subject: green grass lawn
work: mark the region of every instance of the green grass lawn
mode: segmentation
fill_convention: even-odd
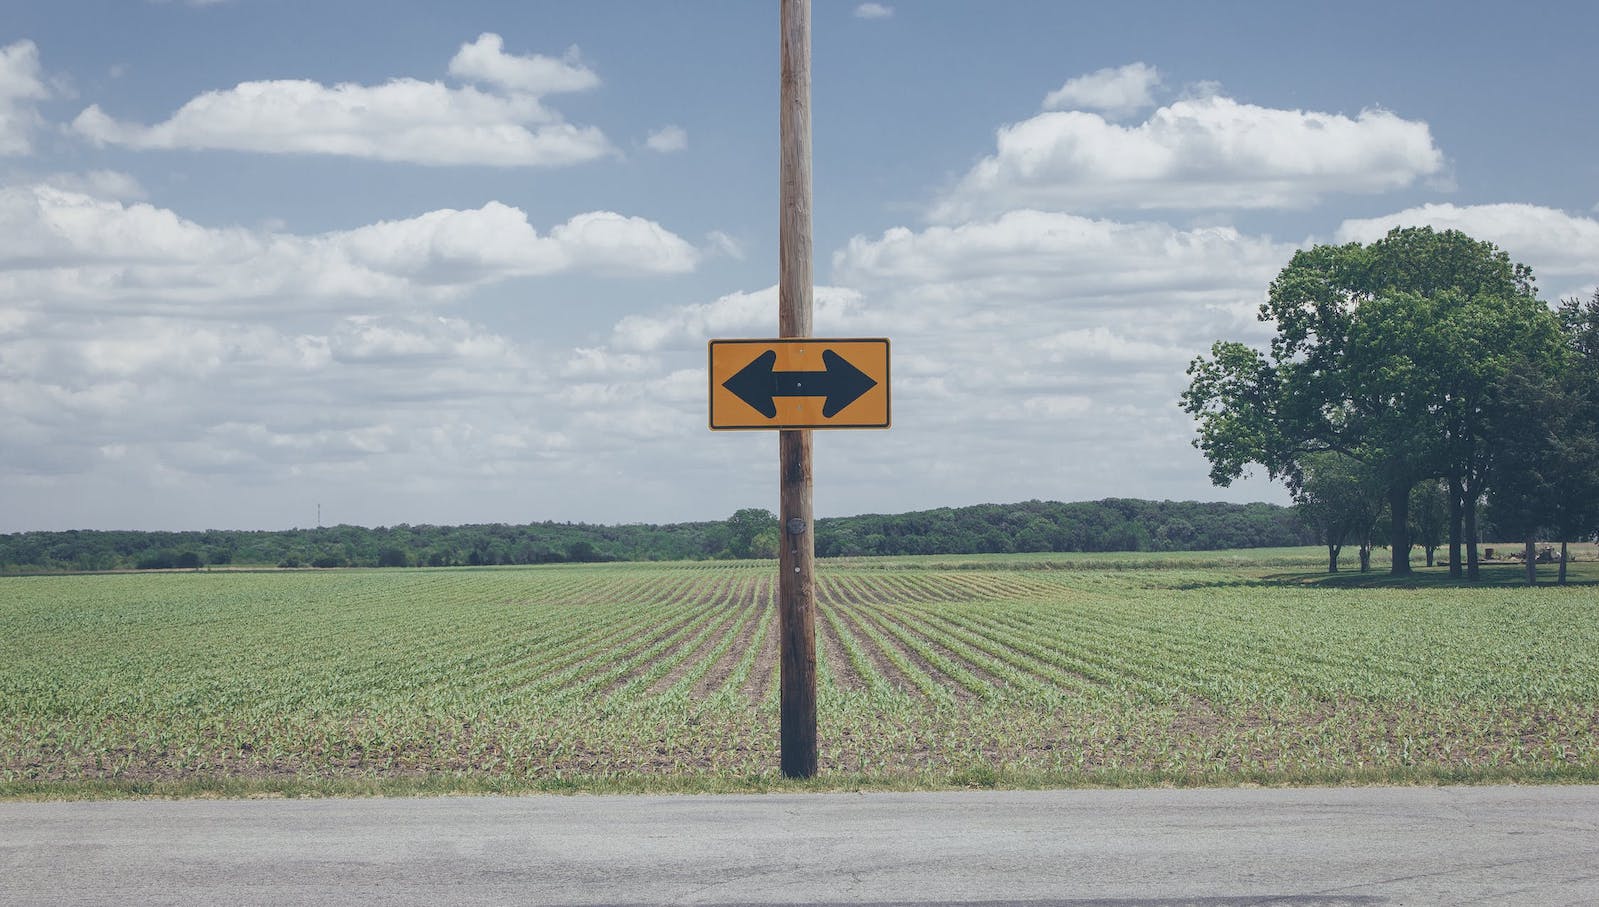
[[[818,631],[821,774],[809,783],[784,782],[776,773],[775,570],[767,563],[632,564],[485,569],[13,577],[0,580],[0,797],[467,791],[701,791],[1019,786],[1599,781],[1599,564],[1573,563],[1572,586],[1518,587],[1520,566],[1485,568],[1485,582],[1467,589],[1434,567],[1398,583],[1379,573],[1318,574],[1319,549],[1250,552],[848,560],[820,564]]]

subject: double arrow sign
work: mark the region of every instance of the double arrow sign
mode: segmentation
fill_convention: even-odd
[[[889,348],[887,339],[784,338],[761,340],[711,340],[709,346],[710,424],[711,429],[858,428],[889,428]]]

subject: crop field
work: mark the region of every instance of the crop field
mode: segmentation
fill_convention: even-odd
[[[774,567],[767,562],[433,570],[295,571],[0,578],[0,796],[87,796],[118,793],[595,790],[745,790],[778,787]],[[822,562],[818,592],[820,774],[811,787],[1599,780],[1599,586],[1345,588],[1315,583],[1316,551],[1297,552],[1099,562],[985,558]]]

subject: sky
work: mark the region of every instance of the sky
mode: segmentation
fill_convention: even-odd
[[[777,336],[778,0],[475,2],[236,0],[0,0],[0,530],[283,528],[343,523],[679,522],[778,505],[775,434],[707,430],[707,340]],[[814,2],[812,16],[815,335],[891,339],[893,428],[815,433],[815,510],[821,517],[1024,500],[1166,499],[1287,502],[1286,492],[1259,476],[1214,488],[1179,400],[1188,363],[1221,339],[1263,344],[1271,331],[1254,317],[1270,281],[1298,248],[1377,238],[1397,224],[1458,228],[1532,266],[1544,300],[1591,294],[1599,277],[1599,71],[1591,57],[1599,4],[1106,2]]]

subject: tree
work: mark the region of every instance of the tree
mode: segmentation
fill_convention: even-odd
[[[397,547],[390,546],[382,548],[378,553],[377,560],[377,567],[405,567],[409,565],[409,560],[405,551]]]
[[[1330,451],[1360,460],[1382,485],[1390,516],[1391,574],[1409,574],[1409,492],[1420,480],[1446,474],[1464,490],[1455,500],[1464,501],[1483,471],[1469,462],[1481,437],[1478,416],[1486,388],[1530,347],[1547,346],[1549,311],[1533,296],[1531,272],[1492,245],[1453,231],[1434,232],[1431,228],[1397,228],[1372,245],[1319,246],[1297,252],[1271,286],[1258,318],[1277,328],[1265,354],[1239,343],[1219,342],[1189,366],[1190,383],[1181,404],[1198,422],[1197,446],[1210,460],[1212,481],[1225,486],[1254,464],[1293,487],[1307,455]]]
[[[725,548],[720,556],[741,559],[776,556],[777,526],[777,516],[769,511],[761,508],[746,508],[736,511],[726,522],[726,537]]]
[[[1303,521],[1317,532],[1328,552],[1328,573],[1339,573],[1338,563],[1343,543],[1352,536],[1362,542],[1362,572],[1369,568],[1369,538],[1381,507],[1381,490],[1363,464],[1349,456],[1330,451],[1305,455],[1301,460],[1293,491],[1296,509]]]
[[[1422,546],[1425,552],[1426,566],[1431,567],[1435,565],[1435,553],[1446,537],[1449,514],[1448,489],[1441,479],[1429,479],[1420,483],[1413,489],[1409,508],[1411,524],[1411,534],[1414,541]]]
[[[1556,311],[1568,355],[1566,375],[1572,407],[1564,452],[1570,467],[1563,478],[1566,483],[1552,522],[1562,542],[1559,581],[1562,585],[1566,582],[1567,542],[1571,539],[1590,539],[1599,534],[1599,288],[1587,300],[1565,299]]]
[[[1554,368],[1519,368],[1506,376],[1492,421],[1496,428],[1492,450],[1489,494],[1495,527],[1524,541],[1528,583],[1535,583],[1536,537],[1545,532],[1562,542],[1558,582],[1565,583],[1569,539],[1592,536],[1599,528],[1599,293],[1589,302],[1565,301],[1559,311],[1565,354]]]

